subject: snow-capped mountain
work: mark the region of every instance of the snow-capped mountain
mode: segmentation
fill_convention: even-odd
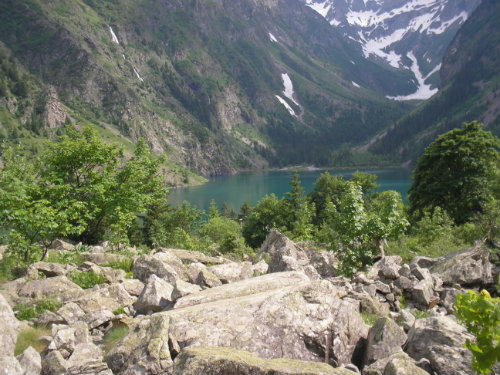
[[[321,15],[344,36],[360,46],[365,57],[384,65],[388,65],[396,69],[410,69],[414,74],[414,87],[416,91],[408,93],[394,93],[393,98],[399,100],[426,99],[436,93],[439,85],[439,70],[442,58],[448,45],[460,27],[479,4],[481,0],[300,0]]]

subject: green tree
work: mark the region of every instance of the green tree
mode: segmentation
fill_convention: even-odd
[[[83,229],[84,222],[78,217],[83,205],[72,199],[51,202],[44,198],[44,191],[37,178],[35,165],[19,155],[21,150],[17,148],[10,148],[3,153],[3,167],[0,171],[0,224],[1,230],[0,234],[9,245],[8,253],[19,259],[24,263],[30,263],[44,258],[49,247],[57,237],[80,233]],[[50,190],[56,190],[57,186],[51,186]]]
[[[66,126],[66,134],[62,136],[58,142],[50,143],[42,158],[40,165],[41,172],[40,181],[47,199],[52,202],[71,200],[81,203],[83,207],[80,216],[86,223],[82,233],[73,238],[86,243],[93,243],[106,238],[116,242],[127,241],[127,231],[137,218],[137,214],[147,214],[149,209],[167,199],[167,192],[158,168],[163,160],[154,158],[143,139],[138,140],[133,156],[126,160],[122,152],[116,145],[109,145],[100,140],[94,128],[86,127],[81,132]]]
[[[345,186],[346,190],[341,194],[339,205],[335,211],[330,214],[332,221],[331,226],[333,235],[331,239],[332,246],[337,248],[340,261],[342,273],[351,276],[361,267],[372,262],[373,256],[384,250],[380,242],[392,236],[396,237],[402,233],[408,224],[403,213],[403,205],[399,193],[393,191],[383,192],[372,205],[372,211],[367,210],[364,204],[362,188],[353,181],[348,181]],[[330,212],[334,205],[330,205]]]
[[[243,225],[243,235],[247,244],[253,248],[259,247],[264,241],[271,228],[282,228],[284,224],[283,213],[283,202],[277,199],[276,195],[272,194],[266,196],[258,202],[256,206],[252,209]]]
[[[500,362],[500,298],[492,298],[486,290],[482,290],[479,294],[469,290],[467,293],[457,295],[453,308],[457,319],[464,323],[468,331],[475,336],[475,340],[467,339],[465,346],[472,352],[472,366],[475,371],[480,374],[490,374],[495,363]]]
[[[414,214],[417,219],[421,217],[425,209],[432,209],[438,206],[445,210],[457,224],[462,224],[473,218],[475,214],[482,212],[484,204],[490,201],[498,195],[500,172],[500,155],[498,151],[500,140],[482,129],[482,124],[473,122],[464,124],[461,129],[456,129],[439,136],[433,143],[428,146],[419,160],[413,175],[413,182],[409,191],[410,213]]]
[[[297,171],[294,171],[291,177],[290,184],[291,190],[285,194],[285,196],[282,200],[282,216],[281,221],[285,222],[286,233],[291,239],[298,240],[306,240],[311,239],[311,235],[313,228],[312,222],[313,210],[313,206],[307,202],[307,198],[303,196],[303,189]]]

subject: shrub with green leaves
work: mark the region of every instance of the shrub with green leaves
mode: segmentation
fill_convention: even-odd
[[[84,289],[88,289],[93,287],[99,284],[105,284],[106,280],[103,274],[90,271],[86,272],[74,271],[69,272],[69,277],[73,282],[79,286]]]
[[[26,304],[18,304],[14,306],[15,315],[17,319],[22,321],[31,319],[36,317],[46,311],[54,312],[61,306],[61,302],[58,301],[52,298],[44,298],[40,300],[32,303]]]
[[[480,374],[487,374],[492,372],[492,367],[498,362],[500,362],[500,298],[492,298],[486,290],[482,290],[479,294],[469,290],[466,294],[457,295],[453,308],[455,315],[459,321],[465,324],[468,331],[475,336],[474,340],[466,339],[465,347],[471,351],[472,355],[472,366],[475,371]]]

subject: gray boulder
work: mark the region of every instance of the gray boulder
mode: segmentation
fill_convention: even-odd
[[[138,297],[141,293],[145,285],[143,282],[137,279],[126,279],[121,282],[123,287],[131,296],[135,296]]]
[[[0,375],[24,375],[24,372],[21,366],[16,358],[12,356],[0,356]]]
[[[240,262],[242,263],[230,262],[232,263],[227,263],[208,267],[208,271],[214,274],[221,282],[225,284],[230,283],[236,281],[248,279],[253,276],[253,271],[251,262]]]
[[[457,283],[463,286],[484,285],[493,283],[492,269],[492,265],[489,260],[489,253],[487,249],[482,246],[482,243],[470,248],[445,255],[435,264],[430,268],[430,272],[439,274],[445,286],[451,286]]]
[[[223,285],[219,278],[207,269],[206,268],[202,268],[199,273],[196,279],[195,283],[203,288],[211,288]]]
[[[201,291],[203,289],[198,285],[189,283],[178,279],[176,282],[172,296],[173,300],[176,300],[190,294],[196,293]]]
[[[459,348],[465,343],[466,339],[474,338],[468,333],[464,327],[457,323],[453,316],[434,316],[423,319],[418,319],[408,333],[408,340],[405,351],[413,358],[417,360],[430,357],[431,352],[430,348],[435,345],[440,346],[456,347]]]
[[[411,291],[412,298],[416,306],[421,307],[419,308],[424,309],[430,308],[435,299],[433,285],[434,287],[434,283],[432,279],[423,279],[419,281],[416,285],[414,285]]]
[[[162,310],[169,306],[173,306],[173,301],[172,294],[174,290],[173,286],[167,282],[152,274],[149,278],[142,292],[134,304],[134,307],[137,312],[141,314],[145,314],[151,312],[157,312]]]
[[[51,277],[62,276],[66,275],[67,272],[76,268],[75,266],[70,265],[66,265],[55,263],[41,262],[37,262],[28,266],[26,273],[30,279],[35,280],[39,278],[39,273],[41,273],[47,277]]]
[[[406,342],[407,337],[404,331],[391,319],[387,317],[383,317],[378,319],[374,325],[370,329],[368,333],[365,355],[364,362],[366,366],[380,359],[385,358],[398,351],[402,351],[402,345]]]
[[[432,368],[438,375],[456,375],[475,374],[471,367],[472,357],[470,351],[463,347],[452,347],[444,345],[433,345],[429,347],[429,360]]]
[[[417,366],[417,365],[413,359],[409,357],[405,352],[401,352],[391,356],[391,357],[384,369],[383,375],[429,375],[429,373],[423,369]]]
[[[10,357],[14,355],[14,350],[17,339],[17,331],[19,323],[14,314],[12,309],[3,296],[0,293],[0,357]]]
[[[344,368],[334,368],[329,365],[324,363],[303,361],[285,358],[275,359],[269,359],[261,358],[247,351],[240,350],[226,347],[197,347],[197,348],[185,348],[175,360],[175,366],[174,375],[216,375],[231,374],[254,375],[355,375],[356,373]]]
[[[68,375],[79,375],[83,374],[104,375],[113,375],[107,364],[103,360],[102,350],[92,343],[83,343],[76,346],[71,356],[67,361],[68,370],[67,371]]]
[[[179,277],[177,273],[174,268],[157,257],[143,255],[136,259],[133,265],[132,271],[135,278],[140,280],[145,283],[146,283],[150,275],[155,275],[160,278],[165,280],[171,284],[175,284],[175,282]]]
[[[18,295],[22,297],[27,297],[37,299],[45,297],[52,297],[64,302],[80,297],[84,294],[83,289],[74,283],[65,276],[57,276],[44,279],[28,281],[18,290]]]
[[[260,249],[260,253],[268,254],[270,258],[268,273],[291,271],[296,271],[300,270],[305,266],[309,264],[309,259],[306,252],[285,236],[276,230],[272,230],[267,236]]]
[[[249,351],[263,358],[279,358],[284,357],[305,360],[324,361],[326,332],[332,332],[333,345],[331,359],[337,359],[339,364],[350,362],[357,344],[367,333],[367,328],[359,314],[359,303],[342,300],[333,285],[327,281],[313,282],[302,273],[289,272],[270,274],[217,287],[183,297],[177,301],[174,309],[142,318],[123,340],[108,353],[106,361],[115,373],[123,373],[127,370],[168,372],[173,365],[171,352],[173,348],[169,343],[168,337],[174,337],[181,348],[197,346],[224,346]]]
[[[25,375],[39,375],[42,369],[41,362],[41,356],[33,347],[29,346],[28,348],[24,350],[21,354],[17,356],[17,359],[22,368]]]
[[[64,358],[59,351],[55,350],[50,352],[42,359],[42,375],[66,375],[67,373],[68,366],[67,362]]]
[[[184,263],[201,263],[206,265],[210,264],[212,265],[225,263],[225,260],[221,258],[208,256],[202,253],[203,252],[194,251],[179,249],[173,249],[169,248],[162,251],[168,251],[174,255]]]

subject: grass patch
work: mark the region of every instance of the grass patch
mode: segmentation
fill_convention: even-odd
[[[119,315],[124,313],[124,307],[122,304],[121,306],[113,311],[114,316],[115,315]]]
[[[370,326],[373,326],[379,317],[378,315],[374,314],[367,313],[365,312],[361,312],[361,316],[363,320],[365,323],[366,324]]]
[[[50,336],[51,332],[47,327],[30,327],[20,332],[17,339],[14,351],[14,355],[16,356],[20,354],[27,348],[31,345],[37,352],[41,353],[47,347],[47,342],[41,339],[42,336]]]
[[[404,295],[401,295],[399,298],[399,302],[401,310],[402,309],[406,309],[408,305],[406,299]]]
[[[128,257],[124,258],[121,258],[115,261],[105,264],[104,266],[110,267],[114,269],[120,269],[126,272],[126,273],[131,272],[133,264],[133,259]]]
[[[106,281],[104,275],[92,271],[86,272],[75,271],[71,271],[68,275],[71,280],[82,288],[87,289],[91,288],[99,284],[104,284]]]
[[[31,319],[36,317],[46,311],[55,312],[62,304],[58,301],[52,298],[44,298],[36,302],[27,304],[18,304],[14,306],[15,315],[17,319],[22,321]]]
[[[410,312],[416,319],[422,319],[426,318],[430,316],[430,314],[429,312],[416,309],[411,309]]]
[[[50,252],[47,257],[46,261],[50,263],[69,264],[73,264],[77,266],[81,265],[84,261],[83,257],[79,252],[69,251],[58,251],[56,252]]]
[[[129,332],[129,328],[127,326],[123,325],[118,325],[120,326],[115,326],[108,331],[104,336],[103,341],[104,349],[105,353],[107,353]]]

